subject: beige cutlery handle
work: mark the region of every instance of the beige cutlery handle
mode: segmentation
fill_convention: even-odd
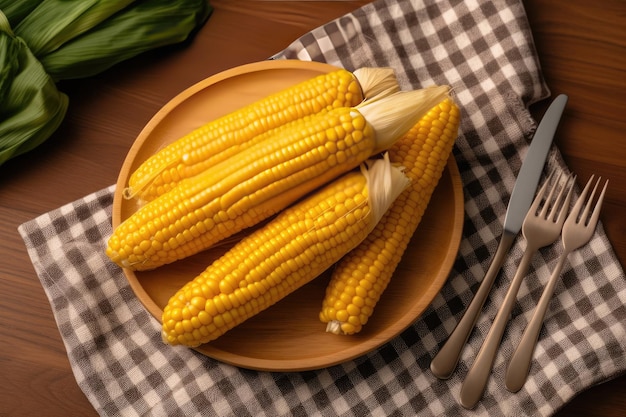
[[[454,370],[457,364],[464,346],[476,322],[502,264],[515,238],[514,234],[505,231],[501,239],[491,264],[487,272],[469,306],[461,319],[446,342],[431,362],[430,367],[431,371],[437,378],[446,379],[450,377]]]
[[[511,312],[516,302],[519,289],[528,269],[529,264],[536,249],[528,247],[522,258],[502,304],[474,362],[463,382],[460,394],[460,402],[462,406],[468,409],[473,408],[480,399],[486,386],[488,378],[491,373],[493,363]]]
[[[516,392],[520,390],[525,383],[530,367],[534,351],[547,309],[559,276],[567,257],[568,253],[566,250],[561,256],[548,282],[536,307],[532,317],[525,329],[519,344],[513,354],[507,368],[505,378],[505,387],[511,392]]]

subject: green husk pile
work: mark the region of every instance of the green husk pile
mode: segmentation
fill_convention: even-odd
[[[62,80],[90,77],[106,70],[114,65],[151,49],[182,42],[206,21],[213,9],[206,0],[0,0],[0,166],[9,159],[33,149],[47,139],[59,126],[67,111],[68,97],[57,89],[57,83]]]

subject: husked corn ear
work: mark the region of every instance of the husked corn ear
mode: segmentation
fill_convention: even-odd
[[[338,108],[325,113],[305,117],[262,142],[208,169],[197,176],[183,181],[169,192],[143,206],[116,228],[108,243],[107,255],[122,267],[138,270],[151,269],[197,253],[244,229],[255,225],[281,210],[306,194],[355,167],[375,153],[387,148],[404,133],[431,107],[447,95],[448,87],[443,86],[407,92],[400,92],[358,108]]]
[[[351,72],[341,69],[320,75],[273,94],[210,122],[194,130],[161,150],[149,158],[132,173],[125,194],[127,198],[135,197],[148,202],[170,190],[183,179],[192,177],[264,139],[261,134],[302,117],[335,108],[356,106],[365,98],[380,93],[381,88],[392,88],[398,84],[391,68],[375,68],[370,71]]]
[[[246,237],[173,295],[164,309],[162,317],[162,337],[165,343],[194,347],[215,339],[242,322],[270,306],[319,275],[365,238],[391,203],[408,184],[408,178],[386,158],[372,163],[370,167],[347,173],[285,210],[274,219]],[[376,199],[374,193],[383,194]]]
[[[407,175],[411,180],[411,184],[397,199],[375,228],[364,241],[339,262],[333,272],[322,305],[320,320],[327,324],[327,331],[338,334],[351,334],[359,332],[371,316],[380,297],[387,286],[411,238],[418,226],[445,167],[458,133],[460,119],[458,107],[451,98],[447,98],[429,111],[409,132],[395,143],[389,150],[391,161],[405,166]]]

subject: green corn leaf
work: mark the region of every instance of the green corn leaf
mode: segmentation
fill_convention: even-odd
[[[181,0],[174,2],[170,0],[144,0],[135,2],[119,13],[112,16],[84,34],[66,43],[58,49],[40,58],[42,63],[50,75],[56,80],[87,77],[101,72],[122,61],[154,48],[181,42],[208,18],[212,9],[205,0]]]
[[[15,35],[22,37],[33,53],[39,58],[57,49],[66,42],[87,31],[133,2],[132,0],[44,0],[14,28]]]
[[[0,10],[0,165],[9,159],[28,151],[39,145],[48,138],[57,129],[64,117],[67,110],[68,100],[67,96],[57,90],[55,83],[22,40],[14,35],[4,14]]]
[[[68,97],[56,89],[55,81],[73,78],[85,78],[99,73],[120,62],[151,49],[180,42],[188,38],[210,15],[212,9],[207,0],[0,0],[0,165],[11,158],[33,149],[51,136],[63,120],[68,106]]]
[[[0,9],[5,15],[9,22],[11,27],[15,27],[44,0],[0,0]]]

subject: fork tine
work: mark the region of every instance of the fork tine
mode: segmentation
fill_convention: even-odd
[[[586,197],[589,191],[589,189],[594,179],[594,175],[592,174],[580,195],[577,200],[571,212],[571,219],[576,223],[578,223],[579,219],[582,218],[582,214],[583,206],[586,202]]]
[[[556,174],[556,169],[554,169],[543,184],[536,196],[529,210],[528,215],[537,215],[539,206],[540,205],[547,190],[549,183],[551,183],[553,178]]]
[[[589,197],[586,201],[583,211],[580,217],[579,221],[583,223],[583,225],[587,225],[587,222],[589,217],[589,213],[591,209],[591,204],[599,184],[600,178],[598,178]]]
[[[550,203],[553,199],[553,196],[560,182],[562,174],[560,172],[559,174],[550,190],[548,195],[545,200],[545,203],[541,210],[539,214],[540,217],[545,219],[548,215],[548,209],[552,207]],[[548,179],[544,185],[546,185],[551,182],[553,177],[556,173],[556,168]],[[537,199],[541,201],[541,198]]]
[[[600,212],[605,194],[609,182],[608,179],[605,183],[603,188],[593,210],[591,218],[589,219],[588,226],[594,229],[598,221]],[[600,177],[596,183],[596,187],[600,181]],[[596,189],[594,186],[594,195]]]
[[[575,221],[584,225],[594,227],[597,221],[604,197],[608,184],[608,180],[607,180],[592,212],[591,219],[589,216],[593,199],[598,188],[601,178],[598,178],[588,199],[586,197],[588,191],[593,181],[594,177],[593,174],[588,181],[573,211],[577,214]]]
[[[553,211],[551,213],[552,217],[552,221],[556,223],[563,223],[568,212],[572,194],[573,189],[575,184],[576,176],[571,173],[566,180],[565,185],[561,189],[556,201],[553,207]],[[564,193],[567,189],[567,194]]]

